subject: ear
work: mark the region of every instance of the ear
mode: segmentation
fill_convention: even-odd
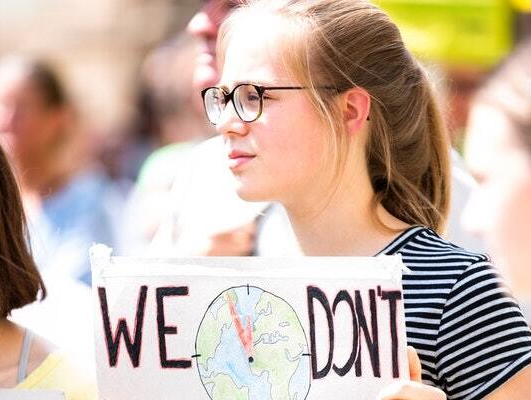
[[[361,130],[365,125],[370,112],[371,99],[369,93],[362,88],[357,87],[349,90],[343,94],[342,102],[343,116],[346,127],[349,134],[355,134]]]

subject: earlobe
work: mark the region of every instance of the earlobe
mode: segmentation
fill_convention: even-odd
[[[344,94],[344,111],[343,113],[345,122],[349,133],[354,134],[356,133],[364,127],[369,115],[371,100],[370,96],[364,89],[357,87],[350,90]]]

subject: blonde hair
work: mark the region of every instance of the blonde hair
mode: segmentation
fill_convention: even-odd
[[[407,223],[423,225],[442,233],[449,206],[449,161],[447,137],[431,86],[422,67],[407,51],[396,26],[382,10],[364,0],[246,0],[225,22],[221,28],[218,45],[218,53],[222,62],[231,31],[237,20],[266,12],[284,19],[289,25],[289,33],[280,45],[288,69],[300,84],[309,88],[307,92],[316,111],[329,126],[333,134],[330,139],[335,162],[338,168],[346,157],[350,135],[345,134],[342,117],[335,101],[337,93],[356,87],[362,87],[371,97],[370,123],[366,148],[366,161],[371,183],[375,193],[374,206],[380,204],[395,217]],[[269,29],[258,25],[257,29]]]

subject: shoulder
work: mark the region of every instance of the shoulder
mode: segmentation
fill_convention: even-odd
[[[473,265],[480,263],[491,263],[490,259],[487,255],[467,250],[442,238],[432,230],[424,227],[416,227],[405,233],[394,245],[394,249],[391,250],[401,255],[404,261],[404,264],[414,272],[419,272],[433,270],[463,271]]]
[[[41,365],[47,359],[50,354],[54,353],[57,349],[54,345],[42,337],[35,334],[31,333],[31,350],[29,355],[28,366],[28,371],[32,372]]]
[[[185,143],[176,143],[165,146],[151,153],[141,167],[136,185],[139,190],[159,184],[165,185],[172,180],[178,169],[182,167],[182,164],[186,162],[196,144],[191,142]]]
[[[518,306],[497,270],[492,264],[488,256],[468,251],[443,239],[434,232],[425,228],[415,228],[408,238],[400,243],[396,252],[402,255],[404,263],[411,272],[403,277],[406,318],[409,342],[419,350],[423,364],[425,380],[444,387],[449,399],[479,399],[490,393],[531,362],[531,334]]]
[[[406,298],[411,297],[416,298],[423,297],[438,298],[444,306],[445,313],[453,307],[462,306],[468,297],[475,294],[480,297],[484,297],[490,289],[495,290],[498,295],[513,301],[503,280],[487,255],[466,250],[442,238],[432,230],[425,228],[418,228],[402,243],[396,253],[401,254],[404,264],[411,271],[403,276],[404,294]]]
[[[120,189],[114,183],[100,164],[93,164],[71,176],[69,181],[65,183],[61,189],[52,195],[46,198],[43,205],[46,210],[46,214],[58,217],[66,214],[70,218],[75,218],[77,212],[82,212],[93,207],[101,207],[105,200],[112,196],[121,196]]]
[[[24,380],[16,387],[22,389],[54,389],[64,391],[67,400],[91,400],[97,398],[96,391],[96,385],[94,376],[90,373],[81,369],[77,363],[63,351],[56,351],[49,354],[39,366]]]

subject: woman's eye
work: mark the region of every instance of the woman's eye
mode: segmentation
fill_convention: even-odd
[[[247,100],[252,102],[256,102],[260,100],[260,97],[256,94],[249,93],[247,96]]]

